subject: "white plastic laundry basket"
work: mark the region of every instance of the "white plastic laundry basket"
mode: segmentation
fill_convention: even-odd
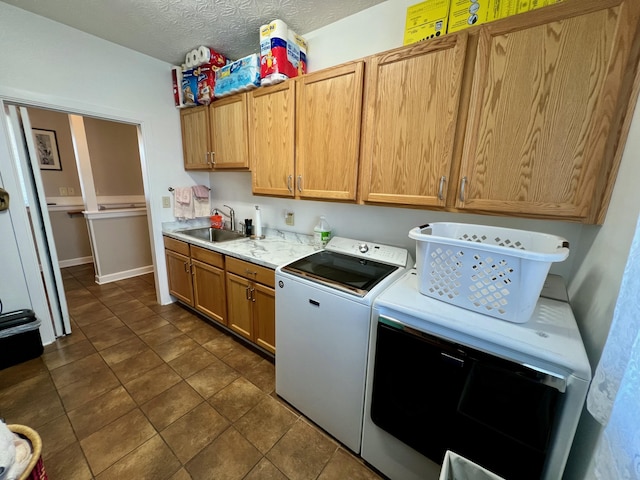
[[[416,240],[416,261],[420,293],[476,312],[516,323],[524,323],[530,318],[552,263],[565,260],[569,254],[568,242],[562,237],[541,233],[497,227],[445,222],[439,222],[416,227],[409,232],[409,237]]]

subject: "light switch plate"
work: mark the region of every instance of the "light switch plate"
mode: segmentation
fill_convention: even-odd
[[[162,204],[163,208],[170,208],[170,197],[166,196],[163,196],[162,199]]]
[[[59,192],[60,196],[66,196],[68,195],[68,191],[67,187],[59,187]]]

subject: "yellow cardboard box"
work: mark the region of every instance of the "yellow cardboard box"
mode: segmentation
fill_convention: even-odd
[[[428,0],[421,3],[408,7],[407,11],[403,45],[405,45],[447,34],[447,21],[449,17],[449,12],[450,0]]]
[[[559,2],[563,0],[451,0],[448,23],[448,32],[450,33],[458,31],[468,27],[485,23],[522,13]]]

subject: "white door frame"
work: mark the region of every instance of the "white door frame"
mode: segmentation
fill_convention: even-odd
[[[9,89],[0,86],[0,106],[4,112],[4,104],[9,103],[21,106],[52,110],[72,115],[79,115],[98,118],[137,126],[142,176],[147,213],[149,236],[154,268],[157,302],[162,303],[162,296],[160,287],[159,270],[163,270],[158,258],[159,253],[153,227],[155,218],[161,218],[161,213],[150,201],[151,190],[149,178],[149,169],[146,154],[150,134],[148,125],[152,123],[150,118],[146,118],[144,114],[133,117],[131,111],[123,111],[81,102],[66,98],[61,98]],[[21,254],[23,261],[27,260],[29,264],[38,265],[37,254],[30,231],[29,222],[25,207],[22,214],[14,222],[14,229],[20,232],[22,238],[31,238],[28,243],[20,242],[22,247]],[[12,131],[3,119],[0,123],[0,134],[8,138]],[[37,267],[35,272],[32,268],[25,272],[28,283],[41,275]],[[10,163],[15,165],[15,153],[9,150]],[[19,181],[15,178],[17,191],[21,191]],[[0,174],[6,170],[0,161]],[[42,287],[40,296],[44,298],[44,287]],[[53,336],[48,342],[43,339],[44,344],[54,340]]]

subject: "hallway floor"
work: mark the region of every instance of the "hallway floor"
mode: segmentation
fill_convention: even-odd
[[[156,301],[152,274],[99,286],[94,283],[93,264],[63,269],[63,277],[72,324],[72,334],[46,347],[43,357],[0,371],[0,416],[8,423],[24,424],[36,430],[43,439],[43,461],[50,480],[123,479],[219,479],[364,480],[381,478],[360,460],[277,397],[274,392],[275,372],[273,363],[191,312],[177,305],[159,306]]]

